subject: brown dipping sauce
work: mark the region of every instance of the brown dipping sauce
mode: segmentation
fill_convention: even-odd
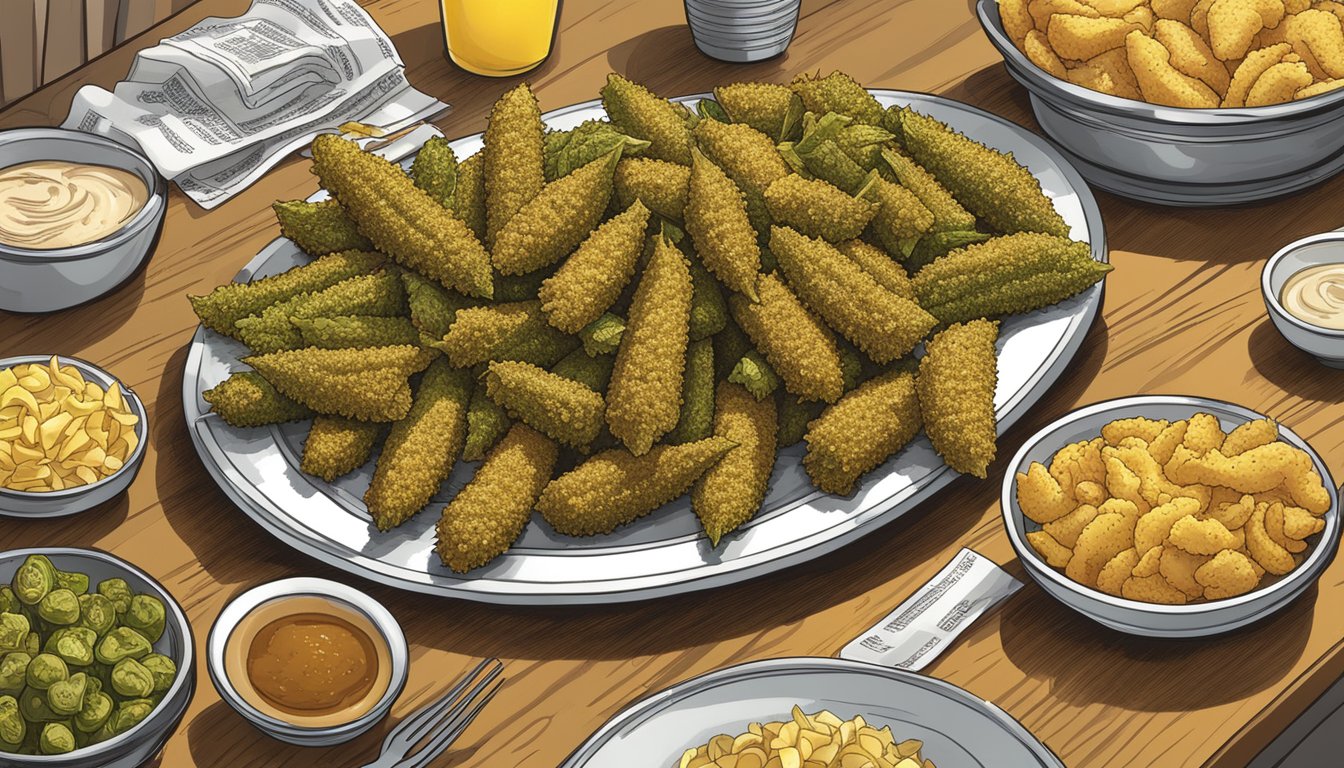
[[[315,613],[302,613],[272,621],[260,630],[252,641],[248,655],[248,676],[259,694],[278,708],[298,715],[323,715],[342,710],[363,699],[373,687],[378,661],[372,640],[359,628],[339,617]]]

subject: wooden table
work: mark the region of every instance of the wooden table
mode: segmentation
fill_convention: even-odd
[[[174,190],[162,241],[145,271],[98,302],[47,317],[0,315],[0,355],[58,352],[97,360],[135,388],[149,408],[151,439],[143,470],[126,497],[67,521],[0,523],[2,545],[94,545],[114,551],[160,578],[184,605],[201,648],[212,621],[230,597],[260,582],[302,574],[353,581],[386,603],[402,622],[412,647],[411,683],[394,714],[419,706],[482,656],[505,659],[509,683],[441,765],[551,768],[629,701],[706,671],[746,660],[795,655],[830,656],[929,578],[962,546],[971,546],[1026,579],[1002,531],[997,498],[1005,460],[994,463],[990,481],[961,480],[924,508],[867,539],[792,571],[712,592],[644,604],[593,609],[501,608],[415,596],[354,579],[285,548],[234,508],[201,468],[183,424],[180,387],[187,343],[197,324],[185,298],[227,281],[276,233],[269,202],[308,196],[316,187],[307,162],[294,158],[229,203],[206,213]],[[996,703],[1017,718],[1071,766],[1243,766],[1344,671],[1344,561],[1335,561],[1315,587],[1276,617],[1226,637],[1184,642],[1134,639],[1091,625],[1029,584],[999,611],[981,620],[926,671]],[[1343,177],[1283,201],[1223,211],[1166,210],[1100,194],[1115,270],[1108,282],[1105,310],[1068,374],[999,445],[1005,458],[1041,425],[1081,404],[1132,393],[1181,393],[1227,399],[1270,414],[1308,438],[1337,472],[1344,471],[1344,412],[1334,410],[1344,375],[1319,366],[1283,341],[1266,319],[1257,281],[1265,258],[1288,240],[1339,226]],[[975,104],[1034,128],[1025,93],[1008,78],[965,2],[941,0],[805,0],[799,31],[787,55],[758,65],[734,66],[710,60],[694,49],[679,2],[567,0],[554,55],[529,77],[545,110],[592,98],[611,69],[667,94],[700,92],[720,83],[754,78],[785,82],[798,73],[841,68],[871,86],[931,91]],[[201,664],[195,700],[161,760],[164,766],[360,765],[374,756],[387,724],[349,745],[321,752],[289,747],[263,737],[218,699]],[[415,85],[454,104],[442,125],[451,137],[479,131],[492,101],[514,83],[468,76],[444,60],[436,5],[426,0],[373,0],[365,5],[395,40]],[[127,72],[134,52],[209,15],[236,16],[248,0],[202,0],[139,38],[1,112],[2,127],[59,124],[76,89],[87,82],[109,87]]]

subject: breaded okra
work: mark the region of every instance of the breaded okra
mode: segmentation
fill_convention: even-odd
[[[330,482],[360,467],[368,461],[382,425],[377,423],[357,421],[334,416],[317,416],[313,421],[304,443],[300,469],[304,472]]]
[[[682,112],[668,100],[656,96],[643,86],[612,72],[601,91],[603,107],[614,125],[627,135],[650,142],[644,152],[649,157],[685,165],[690,165],[692,140],[690,131]]]
[[[411,375],[424,369],[433,357],[431,353],[410,344],[366,349],[331,350],[308,348],[245,357],[241,360],[255,369],[281,393],[318,413],[341,416],[364,421],[390,422],[403,418],[411,408],[411,393],[408,380]]]
[[[889,181],[875,172],[869,174],[856,196],[879,205],[870,225],[872,234],[879,244],[894,258],[906,259],[917,244],[933,227],[934,216],[911,191],[900,185]]]
[[[345,251],[367,251],[372,249],[372,244],[358,230],[357,226],[345,213],[336,200],[330,199],[318,202],[296,201],[279,201],[272,205],[283,236],[291,240],[309,255],[318,256]]]
[[[486,199],[483,153],[479,152],[462,161],[457,167],[457,176],[451,208],[456,216],[462,221],[479,241],[484,242],[487,228]]]
[[[770,222],[763,195],[766,189],[774,182],[789,175],[790,170],[769,137],[748,125],[723,123],[717,120],[702,120],[693,132],[701,150],[731,178],[743,195],[749,220],[754,230],[763,231]]]
[[[605,392],[609,383],[614,365],[614,356],[610,354],[591,356],[584,350],[577,349],[567,355],[551,368],[552,373],[578,382],[599,393]]]
[[[920,430],[922,423],[913,374],[907,371],[893,370],[869,380],[828,408],[809,424],[806,435],[807,451],[803,460],[804,468],[816,486],[827,493],[849,495],[860,477],[878,466],[906,445]]]
[[[879,169],[885,177],[889,168],[892,179],[913,193],[934,217],[932,228],[933,232],[964,231],[974,230],[976,223],[975,216],[967,211],[931,174],[903,152],[893,147],[885,147],[881,153],[887,169]]]
[[[686,207],[690,170],[688,166],[647,158],[624,158],[618,163],[613,180],[615,198],[620,208],[627,208],[636,200],[640,200],[653,212],[664,218],[681,221]]]
[[[445,508],[436,527],[436,551],[444,565],[459,573],[464,573],[484,565],[505,552],[521,534],[527,523],[540,493],[550,479],[558,456],[558,449],[554,442],[523,424],[515,424],[504,437],[489,453],[471,480]]]
[[[929,341],[919,367],[917,390],[924,427],[935,449],[949,466],[959,472],[984,478],[996,452],[996,424],[994,394],[997,378],[996,342],[999,323],[981,319],[950,326],[937,334]]]
[[[820,115],[831,112],[839,113],[850,117],[858,122],[870,125],[882,125],[884,114],[882,107],[870,93],[850,76],[837,70],[823,78],[804,74],[797,76],[790,86],[801,98],[807,110]]]
[[[457,311],[476,304],[475,300],[469,299],[456,292],[446,289],[438,283],[409,270],[402,270],[400,275],[405,293],[411,321],[419,331],[434,339],[440,339],[445,335],[455,319]]]
[[[883,288],[896,295],[913,301],[915,296],[911,279],[903,266],[880,248],[858,239],[838,243],[835,247],[858,265]]]
[[[439,204],[449,209],[453,207],[457,182],[457,158],[447,139],[441,136],[435,136],[427,140],[416,154],[410,172],[413,182]]]
[[[718,333],[725,327],[728,317],[727,306],[719,284],[710,272],[702,265],[697,257],[693,255],[688,258],[693,287],[689,324],[689,337],[691,341],[703,339]]]
[[[649,146],[649,142],[626,135],[606,120],[588,120],[573,129],[561,131],[550,131],[544,136],[545,174],[548,182],[564,176],[600,157],[619,149],[623,157],[639,156]]]
[[[567,333],[576,333],[596,319],[614,303],[632,277],[643,245],[649,210],[637,199],[630,207],[601,225],[568,257],[554,274],[543,282],[538,295],[542,303],[542,309],[551,325]]]
[[[685,217],[686,228],[705,267],[727,287],[756,301],[760,266],[760,249],[757,242],[757,234],[750,223],[743,194],[724,171],[696,150],[690,176]]]
[[[769,83],[743,82],[714,88],[715,99],[734,123],[744,123],[767,135],[776,142],[786,141],[793,137],[801,125],[804,108],[801,98],[786,86]]]
[[[314,293],[302,294],[267,308],[260,315],[241,319],[235,323],[238,338],[256,353],[264,353],[304,347],[302,337],[292,320],[356,315],[369,316],[396,316],[406,313],[406,300],[403,286],[399,277],[388,270],[369,275],[356,276]]]
[[[681,409],[676,426],[664,437],[669,444],[682,444],[702,439],[711,435],[714,410],[714,398],[715,380],[713,338],[689,342],[686,353],[686,362],[682,380]]]
[[[775,181],[765,190],[764,199],[770,215],[777,224],[789,226],[811,237],[816,237],[835,242],[857,238],[872,219],[879,207],[877,203],[854,197],[823,180],[817,179],[808,180],[794,173]]]
[[[843,377],[839,355],[830,332],[774,274],[761,276],[760,301],[754,303],[739,295],[730,296],[729,303],[734,319],[783,380],[786,389],[804,399],[834,402],[843,393]]]
[[[615,365],[607,396],[607,422],[612,434],[637,455],[647,452],[656,440],[676,426],[680,410],[680,396],[688,336],[690,305],[693,291],[688,264],[683,254],[665,238],[660,236],[641,278],[631,305],[627,326],[616,354]]]
[[[419,343],[419,329],[406,317],[358,316],[321,317],[308,319],[296,318],[290,319],[302,338],[302,346],[332,349],[360,348]]]
[[[552,480],[544,489],[536,505],[546,521],[559,533],[572,536],[587,536],[607,533],[648,513],[686,492],[697,479],[736,444],[731,439],[715,436],[698,441],[676,446],[660,444],[638,457],[621,447],[596,453],[570,471]]]
[[[500,97],[493,106],[484,136],[483,163],[487,221],[486,244],[493,247],[499,234],[513,217],[541,191],[545,182],[543,140],[544,128],[536,98],[527,83],[521,83]]]
[[[225,422],[234,427],[253,427],[301,420],[312,416],[312,410],[282,394],[256,371],[240,371],[234,373],[214,387],[202,393],[202,397]]]
[[[602,395],[584,384],[524,362],[505,361],[490,363],[484,378],[488,396],[512,417],[569,446],[582,449],[591,444],[601,430],[605,405]]]
[[[545,267],[562,259],[581,243],[600,222],[611,197],[613,172],[620,155],[619,151],[614,151],[547,185],[525,205],[497,232],[491,256],[493,266],[505,275],[522,275]]]
[[[578,334],[584,351],[591,356],[608,355],[615,353],[620,344],[626,328],[626,323],[621,317],[607,312],[582,329]]]
[[[466,434],[462,455],[463,461],[475,461],[483,459],[488,452],[508,430],[512,422],[505,410],[488,397],[486,383],[477,382],[468,406]]]
[[[713,428],[714,434],[737,444],[702,475],[692,488],[691,497],[692,506],[713,546],[717,546],[722,536],[746,522],[760,509],[776,459],[777,417],[774,398],[757,399],[740,386],[729,382],[718,384],[715,398]]]
[[[553,328],[547,323],[539,301],[533,300],[466,308],[459,311],[447,334],[435,346],[446,353],[451,364],[457,367],[468,367],[491,361],[504,360],[520,360],[543,366],[551,366],[578,345],[577,340]]]
[[[469,372],[453,368],[440,358],[429,365],[416,391],[414,403],[405,417],[393,424],[376,465],[374,475],[363,498],[376,526],[384,531],[401,524],[427,505],[449,474],[461,451],[465,435],[467,410],[473,386]]]

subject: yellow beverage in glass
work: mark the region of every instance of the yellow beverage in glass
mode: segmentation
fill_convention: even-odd
[[[557,21],[560,0],[440,0],[446,45],[450,59],[460,67],[476,74],[499,77],[521,74],[538,66],[550,53]]]

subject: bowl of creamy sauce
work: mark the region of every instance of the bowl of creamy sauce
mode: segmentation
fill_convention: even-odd
[[[1286,340],[1331,367],[1344,368],[1344,230],[1309,236],[1286,246],[1269,259],[1262,273],[1262,292],[1270,319]]]
[[[405,684],[409,653],[399,625],[386,609],[366,594],[342,584],[321,579],[297,578],[269,583],[242,594],[224,609],[212,630],[206,646],[210,675],[222,698],[260,730],[285,742],[313,746],[326,746],[347,741],[368,730],[386,715]]]
[[[89,301],[117,287],[135,272],[151,252],[160,234],[166,206],[166,182],[140,152],[102,137],[64,129],[28,128],[0,132],[0,309],[22,312],[49,312]]]

